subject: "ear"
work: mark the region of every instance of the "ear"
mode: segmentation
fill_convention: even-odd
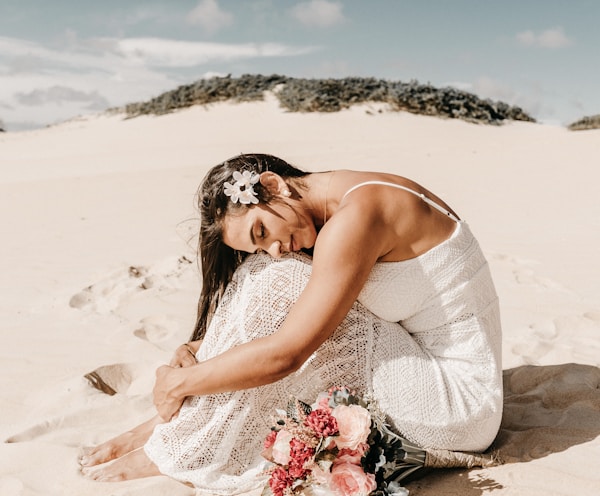
[[[274,196],[281,196],[282,192],[288,188],[285,182],[282,177],[275,173],[270,171],[265,171],[260,174],[260,182],[264,188],[266,188],[269,193]]]

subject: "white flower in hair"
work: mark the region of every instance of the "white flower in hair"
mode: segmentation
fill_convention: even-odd
[[[234,171],[233,177],[240,186],[244,186],[246,188],[250,188],[259,181],[260,177],[257,173],[245,170],[241,173],[238,171]]]
[[[234,184],[227,182],[224,183],[224,193],[231,198],[232,203],[237,203],[238,201],[243,204],[258,204],[259,201],[253,188],[253,185],[259,181],[260,176],[256,173],[248,171],[244,171],[241,174],[238,170],[233,173]]]

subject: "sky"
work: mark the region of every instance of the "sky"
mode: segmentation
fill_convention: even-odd
[[[0,0],[0,128],[10,131],[33,129],[117,106],[148,99],[185,84],[216,75],[271,74],[308,78],[374,77],[394,81],[416,81],[437,86],[453,86],[480,96],[519,106],[543,124],[566,125],[587,115],[600,115],[600,0],[163,0]]]

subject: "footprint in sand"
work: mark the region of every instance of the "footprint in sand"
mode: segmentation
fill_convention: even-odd
[[[558,282],[551,279],[540,275],[534,270],[533,266],[538,265],[538,261],[515,257],[507,254],[493,253],[488,255],[489,262],[498,263],[504,266],[504,270],[509,270],[512,275],[513,280],[517,282],[517,284],[541,289],[570,293],[573,292]]]
[[[520,356],[526,364],[533,365],[539,365],[540,359],[546,355],[554,349],[554,340],[558,337],[558,332],[553,321],[549,320],[538,323],[534,323],[517,333],[523,336],[524,340],[512,347],[511,351],[516,355]]]
[[[533,269],[525,267],[521,267],[519,268],[513,269],[513,274],[515,279],[518,284],[536,287],[540,289],[556,291],[568,293],[572,293],[572,291],[556,281],[546,277],[543,277],[536,273]]]
[[[569,347],[572,351],[572,360],[574,361],[600,365],[600,344],[598,337],[600,334],[600,312],[590,311],[579,315],[569,315],[557,317],[554,321],[558,331],[567,341]]]
[[[531,324],[518,332],[522,340],[511,348],[511,352],[521,357],[526,364],[533,365],[539,365],[542,358],[551,363],[561,358],[553,355],[558,353],[564,358],[566,352],[569,361],[600,365],[600,343],[597,338],[600,333],[600,312],[589,311],[582,314],[566,315],[559,315],[553,319]]]
[[[179,324],[176,318],[165,315],[157,315],[143,318],[140,322],[140,327],[133,332],[135,336],[151,343],[163,350],[172,350],[178,345],[181,340],[179,329]]]
[[[179,279],[187,272],[193,270],[193,261],[185,255],[177,258],[170,257],[151,266],[130,266],[113,272],[101,280],[85,288],[71,297],[68,306],[81,310],[95,311],[101,313],[109,313],[118,308],[122,300],[132,295],[146,290],[161,291],[179,287]]]
[[[72,296],[69,302],[70,307],[82,310],[94,310],[102,313],[111,311],[117,306],[122,296],[131,292],[143,290],[143,283],[148,273],[148,268],[140,266],[131,266],[126,270],[115,271],[102,280],[85,288],[80,292]]]
[[[598,323],[600,323],[600,311],[591,311],[583,313],[583,317],[584,317],[592,321],[594,321]]]

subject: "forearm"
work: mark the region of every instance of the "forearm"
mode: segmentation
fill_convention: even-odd
[[[170,391],[173,396],[180,399],[189,396],[205,395],[251,388],[272,383],[288,375],[298,368],[305,361],[297,358],[289,352],[281,352],[282,347],[277,345],[272,338],[260,338],[245,344],[237,346],[213,358],[188,368],[176,369],[171,370]]]
[[[307,285],[290,310],[280,328],[271,334],[234,347],[210,359],[184,369],[163,370],[156,381],[161,383],[158,389],[159,395],[155,395],[155,402],[160,405],[161,399],[156,396],[164,395],[170,403],[175,404],[187,396],[201,396],[257,387],[275,382],[297,370],[340,324],[355,300],[363,281],[368,275],[368,267],[364,267],[357,273],[353,271],[348,273],[325,270],[317,277],[313,273]],[[331,294],[331,287],[339,288],[336,294]],[[324,263],[334,265],[327,258]]]
[[[356,288],[338,293],[337,298],[330,297],[328,289],[321,291],[314,289],[310,281],[305,290],[290,310],[284,323],[276,332],[234,347],[208,360],[183,370],[173,371],[173,381],[168,393],[174,398],[182,399],[186,397],[213,394],[251,388],[273,383],[285,377],[300,368],[303,364],[334,331],[346,315],[356,298]],[[330,288],[318,280],[318,287]],[[349,286],[341,281],[340,286],[344,287]]]

